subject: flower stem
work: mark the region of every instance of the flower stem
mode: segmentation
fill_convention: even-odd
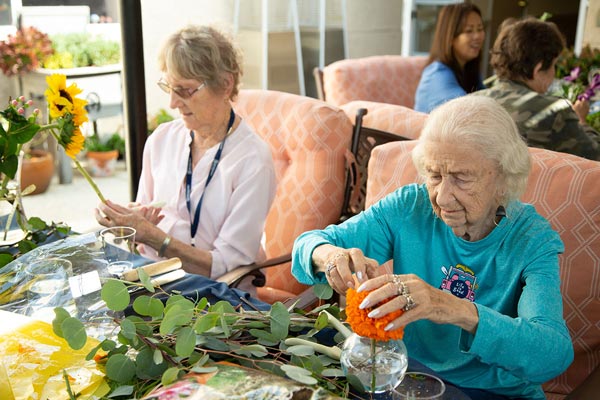
[[[315,351],[323,354],[335,360],[339,360],[341,356],[341,349],[336,346],[331,346],[331,347],[320,344],[307,340],[299,338],[289,338],[284,341],[284,343],[289,346],[300,345],[306,345],[312,347]]]
[[[104,204],[106,200],[98,187],[91,177],[75,157],[72,158],[75,163],[76,167],[81,173],[88,182],[97,195]],[[45,125],[39,129],[47,129],[57,141],[60,146],[60,138],[57,134],[54,129],[58,126],[54,124]]]
[[[376,387],[376,339],[371,338],[371,355],[372,359],[371,366],[372,371],[371,378],[371,392],[374,392]]]
[[[97,195],[103,204],[107,201],[106,200],[98,187],[86,170],[83,168],[79,161],[75,158],[72,159],[75,163],[76,167],[88,182]]]
[[[326,314],[328,319],[329,324],[330,324],[347,339],[347,338],[351,336],[353,332],[349,329],[340,321],[328,312],[326,311],[321,311]]]

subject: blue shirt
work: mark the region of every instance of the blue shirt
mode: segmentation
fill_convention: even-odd
[[[322,273],[314,274],[311,260],[313,249],[321,244],[330,243],[343,248],[360,248],[367,257],[374,258],[381,264],[393,258],[395,274],[413,273],[431,285],[473,302],[478,310],[479,322],[475,336],[451,324],[436,324],[427,320],[420,320],[406,325],[404,339],[409,355],[438,373],[446,380],[460,387],[484,389],[503,395],[522,398],[545,399],[540,384],[563,372],[573,360],[572,343],[564,320],[560,290],[558,256],[564,249],[559,236],[531,205],[513,201],[507,208],[507,215],[490,234],[481,240],[470,242],[458,237],[433,212],[425,185],[412,184],[398,189],[365,211],[340,225],[332,225],[321,231],[306,232],[297,239],[293,251],[292,273],[301,283],[327,282]]]
[[[414,109],[419,112],[430,113],[433,109],[449,100],[463,96],[467,94],[465,90],[460,85],[453,71],[445,64],[438,61],[434,61],[425,68],[422,75],[416,92]],[[478,89],[484,89],[483,82],[478,82]]]

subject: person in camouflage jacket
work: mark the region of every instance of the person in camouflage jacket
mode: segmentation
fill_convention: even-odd
[[[566,99],[545,94],[554,78],[556,61],[564,46],[564,39],[555,24],[531,18],[508,24],[503,27],[496,40],[491,53],[491,64],[499,79],[493,87],[471,94],[488,96],[499,102],[511,115],[529,146],[543,148],[568,153],[595,160],[600,160],[600,134],[585,123],[585,117],[589,111],[589,101],[580,99],[572,105]]]

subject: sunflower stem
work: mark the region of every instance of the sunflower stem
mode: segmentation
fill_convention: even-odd
[[[106,202],[105,198],[96,184],[86,170],[82,166],[76,157],[71,157],[75,163],[76,167],[79,171],[84,177],[98,196],[102,203]],[[48,125],[45,125],[44,128],[49,130],[52,135],[57,141],[60,145],[60,139],[58,135],[53,128],[52,124]]]
[[[98,187],[89,174],[82,166],[79,161],[75,158],[73,158],[73,159],[75,163],[76,167],[88,182],[97,195],[103,204],[107,201],[106,200]]]

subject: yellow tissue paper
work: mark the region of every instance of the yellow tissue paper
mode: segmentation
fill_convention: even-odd
[[[43,399],[64,400],[69,399],[62,370],[66,371],[73,393],[82,394],[78,399],[90,399],[92,395],[102,396],[108,393],[109,387],[104,381],[104,373],[97,368],[95,361],[86,361],[85,356],[99,343],[89,337],[85,346],[77,351],[70,348],[65,340],[54,335],[51,324],[5,311],[0,311],[0,320],[3,324],[0,328],[0,352],[1,356],[0,371],[0,399],[15,400]]]

